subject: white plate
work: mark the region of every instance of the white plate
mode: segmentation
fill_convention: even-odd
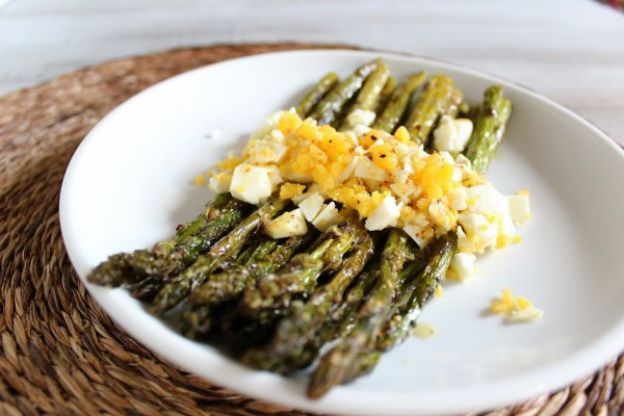
[[[372,375],[335,389],[318,402],[304,398],[305,379],[284,377],[247,369],[207,346],[182,337],[148,314],[124,291],[93,286],[84,279],[91,269],[111,254],[149,246],[172,233],[176,224],[193,218],[210,196],[206,190],[192,185],[193,177],[242,144],[245,135],[259,126],[270,112],[293,105],[314,82],[330,69],[345,74],[380,53],[344,51],[304,51],[262,55],[229,61],[191,71],[158,84],[125,102],[98,124],[78,148],[67,171],[63,185],[60,206],[62,232],[71,261],[94,298],[118,324],[146,346],[177,365],[224,386],[257,398],[312,411],[346,414],[425,415],[465,412],[509,404],[563,385],[585,375],[616,355],[624,346],[624,268],[622,252],[624,245],[624,152],[596,128],[558,104],[505,80],[429,59],[383,54],[398,78],[420,69],[451,74],[471,102],[480,102],[484,88],[495,82],[503,84],[515,107],[505,139],[488,174],[497,187],[509,194],[525,187],[531,191],[534,219],[521,230],[525,241],[479,261],[477,275],[463,284],[448,286],[444,297],[428,305],[421,319],[437,328],[437,335],[429,340],[412,339],[386,355]],[[504,325],[498,317],[481,316],[488,304],[505,286],[531,299],[546,312],[543,321],[526,325]],[[217,128],[222,136],[208,139],[205,135]]]

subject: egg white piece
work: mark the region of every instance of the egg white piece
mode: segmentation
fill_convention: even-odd
[[[298,206],[306,219],[312,223],[321,209],[323,207],[324,199],[322,195],[318,193],[313,193],[299,203]]]
[[[266,200],[272,193],[274,188],[275,174],[270,168],[251,165],[251,164],[244,163],[237,166],[234,170],[229,190],[234,197],[245,202],[252,204],[258,204]]]
[[[390,226],[395,226],[400,215],[400,208],[397,204],[395,199],[391,196],[386,196],[382,201],[375,209],[367,219],[365,224],[365,228],[370,231],[382,230],[383,229]]]
[[[434,131],[434,146],[438,151],[457,152],[461,152],[467,144],[473,131],[473,124],[471,120],[463,118],[455,119],[448,116],[443,116],[438,126]]]
[[[287,212],[268,222],[265,226],[265,232],[272,238],[277,239],[306,234],[308,230],[306,220],[301,209],[297,208],[297,209]]]
[[[312,224],[318,229],[323,232],[333,225],[340,223],[343,219],[338,210],[334,202],[330,202],[329,204],[324,204],[322,208],[312,221]]]

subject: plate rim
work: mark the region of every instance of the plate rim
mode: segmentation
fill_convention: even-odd
[[[77,275],[98,304],[116,324],[144,346],[179,367],[214,383],[258,399],[309,411],[339,414],[362,415],[379,413],[398,415],[410,414],[437,415],[478,411],[510,405],[533,397],[537,395],[555,391],[595,371],[610,360],[618,356],[624,347],[624,316],[598,340],[576,351],[554,364],[544,365],[513,378],[488,384],[488,390],[497,390],[495,395],[483,401],[482,386],[444,389],[443,394],[425,390],[433,399],[423,403],[416,403],[412,393],[377,394],[372,398],[349,390],[348,386],[339,386],[340,400],[325,399],[312,401],[297,394],[283,395],[277,401],[256,391],[258,381],[238,383],[228,378],[225,382],[199,373],[193,368],[180,361],[175,353],[159,347],[157,340],[135,335],[133,327],[112,310],[109,301],[95,292],[106,290],[86,282],[86,276]],[[132,102],[155,89],[189,75],[216,66],[223,66],[283,55],[349,55],[360,58],[383,57],[406,61],[412,64],[425,63],[434,65],[442,69],[447,68],[504,85],[554,108],[587,128],[618,154],[624,164],[624,150],[602,129],[556,101],[515,81],[489,73],[435,58],[399,52],[388,52],[369,49],[304,49],[256,54],[213,63],[187,71],[161,81],[128,98],[103,117],[89,132],[76,149],[67,167],[62,183],[59,201],[59,213],[62,238],[72,265],[76,262],[71,248],[73,244],[67,236],[71,234],[66,218],[70,199],[68,188],[81,155],[97,135],[98,129]],[[261,381],[266,387],[263,391],[269,391],[278,384],[273,379],[273,387],[264,376]],[[263,374],[257,370],[241,368],[242,373]],[[448,395],[452,395],[453,401],[448,401]],[[223,361],[224,357],[217,353],[219,359]],[[538,382],[546,378],[549,382]]]

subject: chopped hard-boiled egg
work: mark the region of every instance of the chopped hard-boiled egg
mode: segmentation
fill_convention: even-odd
[[[480,253],[489,248],[502,248],[511,243],[520,242],[511,212],[509,199],[496,190],[490,183],[486,183],[466,188],[466,195],[467,209],[459,214],[459,222],[466,233],[466,238],[459,236],[460,251],[470,251]]]
[[[465,243],[460,239],[459,243],[460,247],[460,251],[475,252],[482,253],[485,249],[496,245],[498,232],[495,224],[491,224],[485,216],[475,212],[465,211],[458,215],[458,220],[466,234],[468,241]]]
[[[274,165],[266,165],[262,168],[266,169],[269,179],[270,180],[272,185],[272,189],[275,190],[279,184],[283,183],[283,179],[280,173],[280,171],[278,167]]]
[[[367,126],[363,124],[356,124],[352,129],[354,133],[358,136],[365,134],[371,130],[370,127]]]
[[[521,241],[516,228],[531,216],[528,192],[522,192],[509,197],[502,194],[481,174],[472,169],[470,160],[460,153],[471,136],[472,123],[465,119],[443,118],[434,132],[434,144],[438,151],[430,154],[412,140],[407,129],[400,127],[392,134],[368,127],[374,120],[375,113],[357,110],[347,116],[348,131],[338,131],[329,125],[319,125],[313,119],[302,119],[293,109],[271,115],[264,126],[253,134],[242,155],[230,157],[219,164],[219,172],[208,175],[209,186],[217,192],[230,191],[235,198],[258,205],[277,192],[282,200],[296,203],[303,218],[322,231],[343,219],[342,212],[354,211],[363,220],[367,229],[375,231],[397,226],[401,228],[421,247],[425,247],[433,238],[455,230],[458,237],[458,252],[450,271],[460,277],[470,274],[474,264],[474,255]]]
[[[275,239],[284,238],[306,234],[308,230],[306,220],[300,208],[297,209],[287,212],[268,222],[265,226],[265,230],[266,234]]]
[[[476,257],[473,253],[467,253],[457,252],[454,256],[451,262],[449,270],[447,277],[458,280],[463,280],[467,278],[473,274]]]
[[[374,111],[358,109],[350,112],[346,118],[347,124],[353,127],[361,125],[366,127],[370,126],[375,119],[376,115]]]
[[[438,151],[455,152],[461,152],[466,146],[472,133],[473,127],[471,120],[463,118],[455,119],[448,116],[443,116],[438,126],[434,131],[434,146]]]
[[[424,226],[416,224],[408,224],[402,228],[417,244],[420,248],[424,248],[431,240],[435,235],[434,231],[432,227]]]
[[[281,185],[280,190],[279,196],[281,200],[291,200],[300,197],[305,189],[305,185],[287,182]]]
[[[448,195],[449,203],[451,208],[457,211],[464,211],[467,207],[467,200],[466,189],[463,187],[457,187],[457,188],[450,190]]]
[[[232,178],[232,174],[224,173],[223,172],[212,176],[209,179],[209,188],[216,193],[223,193],[229,191]]]
[[[323,232],[333,225],[340,223],[343,219],[336,207],[335,202],[331,202],[328,204],[324,204],[318,213],[312,221],[312,224],[318,229]]]
[[[229,190],[234,197],[250,204],[257,204],[267,199],[272,194],[274,183],[271,177],[271,169],[264,167],[244,163],[237,166],[234,170],[231,181]]]
[[[466,194],[467,200],[473,201],[474,205],[471,210],[477,213],[487,216],[499,213],[503,213],[508,210],[506,198],[489,183],[470,187],[466,189]]]
[[[324,200],[323,196],[318,193],[313,193],[303,200],[298,205],[305,217],[308,221],[312,222],[319,212],[323,206]]]
[[[366,156],[356,156],[357,160],[355,164],[354,176],[358,178],[367,179],[378,181],[385,181],[388,175],[385,170],[381,168],[376,165]]]
[[[521,225],[527,221],[531,218],[530,204],[529,200],[529,196],[527,192],[520,192],[516,195],[508,196],[508,206],[511,217],[514,223]]]
[[[381,230],[390,226],[396,226],[400,213],[400,208],[392,196],[386,196],[381,202],[373,211],[367,219],[365,223],[365,228],[371,231]]]
[[[249,160],[258,163],[278,163],[284,156],[287,150],[287,147],[278,141],[262,140],[254,140],[250,150],[248,148],[249,156]]]
[[[430,217],[433,223],[442,231],[450,231],[456,224],[457,219],[453,212],[449,209],[447,205],[443,203],[439,200],[434,200],[429,204],[428,211]]]
[[[494,314],[504,315],[509,322],[526,322],[536,320],[542,318],[543,314],[543,311],[535,307],[532,302],[521,296],[514,297],[510,289],[504,289],[501,297],[493,300],[490,306],[490,311]]]

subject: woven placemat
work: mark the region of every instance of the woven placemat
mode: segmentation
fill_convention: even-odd
[[[0,316],[1,347],[0,358],[0,414],[124,414],[299,415],[303,414],[241,396],[181,371],[145,349],[112,323],[90,297],[76,275],[66,255],[59,230],[58,196],[65,169],[76,147],[94,124],[119,103],[156,82],[199,66],[246,55],[275,51],[319,47],[312,45],[283,43],[279,44],[227,45],[175,50],[142,57],[124,59],[73,72],[36,87],[18,91],[0,99],[0,287],[1,291]],[[541,396],[523,404],[495,411],[489,415],[577,415],[586,414],[619,415],[624,405],[624,360],[622,356],[593,375],[553,394]]]

